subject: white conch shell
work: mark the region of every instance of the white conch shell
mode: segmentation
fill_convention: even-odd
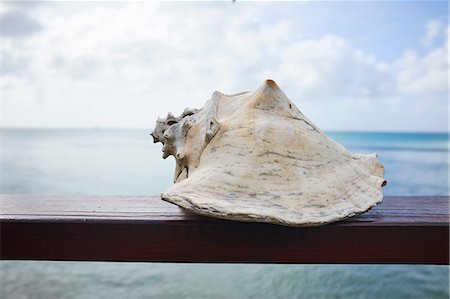
[[[164,142],[163,157],[174,155],[177,163],[173,187],[161,195],[163,199],[199,214],[232,220],[266,222],[291,226],[314,226],[341,220],[364,212],[382,201],[383,195],[381,189],[385,184],[383,166],[377,159],[376,154],[363,155],[351,153],[328,137],[309,120],[298,109],[272,80],[266,80],[259,90],[230,95],[215,92],[202,110],[186,110],[178,119],[170,114],[166,119],[158,119],[153,135],[155,142]]]

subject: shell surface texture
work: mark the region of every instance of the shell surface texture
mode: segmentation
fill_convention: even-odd
[[[158,119],[152,135],[155,142],[163,142],[163,158],[173,155],[176,161],[173,186],[161,195],[162,199],[202,215],[231,220],[259,222],[301,227],[322,225],[341,220],[363,213],[382,201],[383,195],[381,190],[386,184],[383,165],[378,161],[376,154],[353,154],[327,136],[305,116],[272,80],[266,80],[256,91],[226,95],[216,91],[202,109],[186,109],[178,118],[169,113],[166,118]]]

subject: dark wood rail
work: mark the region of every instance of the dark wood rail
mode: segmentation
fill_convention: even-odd
[[[74,197],[11,195],[0,195],[0,259],[27,260],[140,261],[163,262],[208,262],[307,263],[382,263],[449,264],[449,197],[386,197],[382,203],[364,215],[352,218],[346,221],[315,228],[298,228],[284,227],[267,224],[235,222],[198,216],[163,201],[157,196],[92,196]]]

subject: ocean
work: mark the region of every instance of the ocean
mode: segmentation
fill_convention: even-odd
[[[0,261],[0,299],[48,298],[234,298],[449,298],[449,267],[428,265],[281,265],[131,263],[74,262],[14,261]],[[161,144],[153,145],[150,130],[128,129],[2,129],[1,134],[1,155],[0,194],[44,194],[139,195],[158,194],[171,186],[174,167],[172,156],[166,160],[161,159]],[[363,153],[377,152],[385,167],[388,184],[384,189],[384,195],[449,195],[449,134],[341,132],[326,132],[335,140],[354,152]]]

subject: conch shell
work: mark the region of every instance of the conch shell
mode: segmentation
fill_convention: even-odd
[[[366,211],[383,200],[381,188],[386,184],[383,165],[378,161],[376,154],[353,154],[327,136],[297,109],[273,80],[266,80],[261,87],[254,92],[246,92],[230,95],[215,92],[201,110],[186,109],[179,118],[170,114],[164,119],[158,119],[152,135],[155,142],[163,142],[163,158],[173,155],[176,159],[175,184],[167,191],[161,194],[162,199],[202,215],[232,220],[264,222],[290,226],[316,226],[348,218]]]

